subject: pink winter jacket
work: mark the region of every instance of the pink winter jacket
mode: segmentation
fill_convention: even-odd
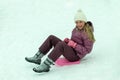
[[[90,53],[93,47],[93,43],[95,42],[89,40],[89,39],[86,33],[82,30],[80,30],[76,27],[75,27],[72,32],[71,40],[72,40],[77,43],[76,47],[74,48],[77,53],[77,54],[80,58],[81,60],[86,54]]]

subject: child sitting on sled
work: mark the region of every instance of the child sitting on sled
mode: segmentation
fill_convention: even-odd
[[[66,39],[62,40],[57,37],[53,35],[50,35],[39,48],[38,52],[32,57],[25,57],[25,60],[29,62],[39,64],[39,66],[34,68],[33,67],[33,71],[40,73],[43,72],[48,72],[50,69],[51,65],[53,65],[56,60],[62,55],[68,60],[68,61],[73,62],[80,60],[84,57],[89,53],[90,53],[93,47],[93,45],[95,41],[94,35],[93,32],[93,26],[91,22],[89,21],[87,21],[87,19],[84,13],[80,10],[78,10],[74,18],[74,20],[76,25],[72,32],[71,38],[70,39],[68,38],[64,38]],[[54,47],[52,51],[48,55],[47,59],[42,63],[41,62],[41,58],[47,54],[50,50],[50,48],[51,50],[53,46]]]

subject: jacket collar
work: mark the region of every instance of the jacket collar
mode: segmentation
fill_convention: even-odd
[[[84,29],[80,29],[76,26],[75,30],[80,31],[84,31]]]

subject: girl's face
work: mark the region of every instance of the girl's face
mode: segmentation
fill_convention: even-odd
[[[75,22],[78,29],[80,29],[80,30],[84,27],[85,23],[86,22],[82,21],[79,20]]]

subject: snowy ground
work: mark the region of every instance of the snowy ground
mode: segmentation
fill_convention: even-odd
[[[118,0],[0,0],[0,80],[120,80],[120,67],[119,69],[120,63],[120,34],[120,21],[120,10],[119,12],[120,5],[120,1]],[[66,37],[70,37],[71,33],[71,31],[74,27],[74,22],[73,20],[75,12],[80,8],[85,12],[87,16],[89,21],[90,19],[94,24],[96,41],[94,47],[93,51],[87,56],[83,59],[79,65],[76,65],[61,67],[52,66],[50,73],[38,74],[32,71],[32,68],[38,65],[32,64],[27,63],[24,59],[25,56],[31,56],[35,54],[37,52],[38,48],[47,37],[51,34],[55,35],[60,38],[63,39]]]

